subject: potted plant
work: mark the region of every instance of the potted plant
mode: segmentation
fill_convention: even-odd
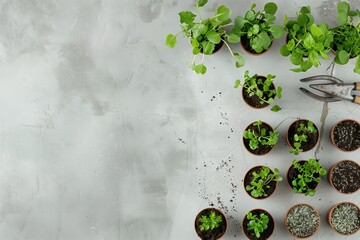
[[[250,169],[246,174],[244,180],[244,187],[247,193],[252,197],[256,199],[263,199],[268,197],[276,190],[277,182],[282,181],[282,177],[279,175],[279,171],[276,167],[273,172],[269,167],[265,166],[257,166]]]
[[[318,212],[311,206],[307,204],[297,204],[289,209],[285,217],[285,226],[288,232],[293,236],[297,238],[307,238],[315,234],[315,232],[319,229],[320,223],[320,217]]]
[[[253,209],[247,213],[243,220],[242,227],[243,225],[243,230],[248,239],[253,240],[261,239],[262,240],[268,239],[272,234],[274,230],[275,223],[271,214],[266,211],[262,209]]]
[[[347,193],[347,194],[356,192],[360,187],[360,166],[355,161],[347,160],[341,160],[343,161],[339,161],[332,166],[329,171],[328,176],[328,180],[331,186],[341,193]]]
[[[276,89],[273,81],[276,76],[269,74],[265,77],[263,76],[259,76],[256,74],[250,77],[249,75],[249,71],[247,70],[244,75],[244,82],[242,85],[240,79],[236,80],[234,88],[239,88],[237,87],[242,86],[242,95],[245,102],[251,107],[259,109],[267,106],[273,103],[276,97],[280,99],[282,96],[282,89],[279,85]],[[275,112],[276,112],[282,109],[277,105],[275,105],[270,109]]]
[[[349,235],[354,234],[359,230],[360,226],[360,210],[358,206],[353,203],[349,202],[343,202],[333,206],[329,211],[327,217],[328,222],[331,228],[336,232],[340,234],[348,236]]]
[[[304,72],[314,66],[317,67],[320,65],[320,58],[329,59],[328,55],[327,55],[331,48],[333,40],[333,33],[325,23],[317,24],[314,22],[314,18],[311,12],[311,8],[308,6],[303,6],[297,14],[297,20],[289,20],[286,14],[284,19],[285,29],[287,32],[287,41],[285,45],[281,46],[280,50],[281,56],[290,56],[291,63],[299,67],[290,70],[296,72]]]
[[[353,151],[357,150],[360,146],[360,125],[357,121],[350,119],[345,119],[336,123],[332,128],[330,132],[330,140],[333,145],[338,149],[346,152]]]
[[[265,123],[260,120],[252,123],[244,130],[243,136],[243,141],[244,145],[249,152],[258,155],[263,155],[269,153],[273,148],[278,141],[279,131],[276,130],[274,131],[271,126]]]
[[[337,19],[339,24],[340,25],[332,29],[334,35],[334,39],[333,43],[332,48],[336,55],[334,60],[336,64],[344,65],[348,63],[349,59],[357,57],[356,64],[355,62],[354,72],[360,74],[360,22],[354,24],[354,17],[360,17],[360,11],[358,10],[355,11],[350,9],[350,5],[346,2],[339,2],[337,5],[337,10],[338,14]]]
[[[195,219],[195,230],[198,236],[203,240],[215,240],[220,238],[225,234],[227,227],[227,222],[225,216],[220,210],[213,208],[206,208],[199,212]]]
[[[289,152],[295,154],[293,155],[298,155],[299,153],[304,151],[308,151],[315,147],[319,140],[319,132],[317,126],[312,122],[308,120],[304,119],[301,119],[294,121],[289,127],[287,131],[286,138],[287,144],[293,148],[289,150]]]
[[[287,173],[287,180],[290,186],[295,193],[305,194],[305,196],[314,196],[316,192],[316,188],[320,180],[320,177],[326,175],[326,170],[322,167],[320,163],[317,159],[312,158],[307,161],[302,160],[302,161],[293,160],[292,164]]]
[[[195,71],[198,74],[205,74],[207,70],[206,66],[204,64],[204,55],[210,55],[220,48],[222,44],[226,45],[231,54],[236,59],[236,67],[240,67],[244,65],[244,58],[239,53],[233,52],[225,40],[228,36],[224,28],[229,25],[230,22],[231,10],[224,5],[220,5],[213,16],[209,18],[203,18],[201,15],[201,9],[207,2],[207,0],[199,0],[196,5],[198,15],[197,15],[190,11],[185,11],[179,12],[180,19],[181,31],[176,34],[168,34],[165,42],[166,46],[173,48],[176,46],[177,40],[177,36],[182,33],[189,39],[192,47],[192,51],[194,58],[190,65],[191,69]],[[200,63],[195,63],[196,57],[199,54],[203,55]],[[199,22],[195,21],[196,17],[199,17]]]
[[[259,54],[263,53],[269,49],[273,42],[275,38],[280,38],[283,34],[284,31],[282,26],[278,25],[273,25],[276,19],[275,14],[278,8],[274,2],[270,2],[265,5],[263,11],[255,11],[256,3],[252,4],[250,10],[246,12],[245,17],[240,16],[236,17],[234,26],[232,29],[228,39],[232,43],[236,43],[240,41],[244,49],[248,52],[252,54]]]

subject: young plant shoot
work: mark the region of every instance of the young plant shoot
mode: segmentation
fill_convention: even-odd
[[[294,144],[293,142],[294,148],[289,149],[289,152],[295,154],[293,155],[298,155],[299,153],[303,151],[302,146],[303,143],[308,141],[308,138],[309,134],[315,134],[317,133],[317,129],[314,126],[313,122],[309,121],[308,120],[307,125],[306,125],[302,123],[300,125],[296,130],[296,132],[294,135]]]
[[[213,211],[211,211],[209,215],[210,216],[203,215],[199,220],[201,224],[200,225],[200,231],[205,231],[212,230],[220,226],[219,224],[222,222],[222,217],[219,215],[215,215],[217,214]]]
[[[277,182],[282,181],[282,177],[279,175],[279,171],[276,167],[273,172],[271,171],[269,167],[263,166],[259,173],[255,172],[257,171],[252,172],[253,179],[252,180],[249,185],[245,186],[247,191],[251,191],[250,194],[255,198],[264,197],[268,196],[267,195],[265,191],[266,188],[270,188],[269,184],[272,180]]]
[[[262,213],[258,216],[259,215],[254,215],[250,212],[247,213],[247,218],[249,221],[247,225],[247,230],[249,231],[253,231],[253,234],[255,234],[256,238],[260,238],[261,234],[268,228],[269,218],[266,214]]]
[[[259,120],[252,125],[256,127],[257,127],[257,131],[251,130],[249,129],[245,131],[243,137],[246,139],[250,140],[249,145],[250,149],[255,150],[259,148],[261,146],[273,146],[277,143],[279,135],[279,131],[275,130],[276,131],[267,131],[267,129],[263,127],[262,126],[262,122],[263,121]]]

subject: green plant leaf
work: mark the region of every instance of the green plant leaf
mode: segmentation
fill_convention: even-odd
[[[167,47],[172,48],[174,48],[177,42],[176,36],[172,34],[168,34],[166,38],[166,42],[165,42]]]
[[[238,35],[234,33],[230,33],[227,39],[230,43],[239,43],[240,41],[240,36],[238,36]]]
[[[299,14],[297,20],[298,24],[301,26],[306,26],[309,21],[309,20],[306,14]]]
[[[235,18],[235,26],[239,27],[241,31],[241,28],[243,28],[244,24],[248,22],[248,20],[247,20],[241,16],[239,16]]]
[[[276,112],[280,111],[281,109],[281,107],[277,105],[274,105],[271,109],[271,111]]]
[[[221,40],[220,34],[214,31],[211,31],[207,33],[206,36],[209,41],[215,44],[219,44]]]
[[[296,65],[300,65],[302,61],[302,55],[300,53],[294,52],[293,52],[290,57],[290,60],[292,64]]]
[[[360,74],[360,55],[357,59],[356,64],[355,62],[354,72],[358,74]]]
[[[218,15],[217,19],[220,21],[224,21],[230,18],[231,14],[231,10],[227,7],[224,5],[222,5],[218,7],[217,10],[216,14]]]
[[[265,3],[264,9],[265,13],[273,15],[275,15],[276,12],[278,8],[276,4],[274,2],[270,2],[266,4]]]
[[[204,24],[200,23],[196,24],[195,24],[192,29],[193,35],[192,37],[194,38],[198,38],[200,35],[204,34],[208,31],[208,27]]]
[[[282,45],[280,48],[280,52],[282,56],[286,56],[285,57],[290,55],[290,51],[287,49],[286,45]]]
[[[241,85],[241,81],[238,79],[235,81],[234,88],[237,88]]]
[[[318,53],[315,51],[310,51],[309,54],[309,59],[313,66],[314,65],[316,67],[318,67],[320,58]]]
[[[321,29],[314,23],[314,25],[313,23],[310,27],[310,30],[313,35],[318,38],[323,35],[323,33]]]
[[[310,49],[315,46],[315,41],[311,34],[307,34],[304,40],[304,46],[306,49]]]
[[[346,2],[340,2],[337,4],[337,8],[338,12],[342,12],[347,13],[350,11],[350,5]]]
[[[260,33],[256,39],[257,39],[257,43],[265,49],[268,49],[271,43],[271,39],[267,33],[263,31],[263,32]]]
[[[194,14],[190,11],[181,11],[183,12],[179,12],[180,19],[180,23],[182,24],[184,23],[189,25],[193,24],[194,18],[195,20],[196,15]]]
[[[277,96],[280,100],[282,97],[282,87],[280,86],[278,86],[276,93]]]
[[[281,38],[283,34],[284,30],[282,26],[278,25],[274,25],[276,26],[272,26],[270,29],[271,32],[273,37],[276,38]]]
[[[236,59],[236,67],[239,68],[243,66],[244,66],[245,62],[245,58],[241,55],[237,53],[234,53],[233,57]]]
[[[211,55],[213,52],[215,48],[215,44],[209,41],[204,41],[201,43],[203,48],[203,53],[206,55]]]
[[[251,22],[252,21],[255,19],[255,14],[253,10],[250,10],[249,12],[248,10],[245,16],[245,20],[246,19]]]
[[[202,64],[199,64],[194,66],[194,71],[198,74],[205,74],[207,70],[206,66]]]
[[[338,52],[337,52],[336,57],[339,61],[339,64],[343,64],[341,65],[348,63],[350,55],[350,54],[345,51],[346,50],[342,50]]]
[[[199,7],[203,7],[208,1],[209,0],[199,0],[197,4]]]

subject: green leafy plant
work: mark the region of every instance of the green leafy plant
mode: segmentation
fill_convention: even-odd
[[[320,176],[324,176],[326,173],[326,169],[322,168],[320,162],[316,159],[312,158],[305,162],[306,163],[301,164],[295,159],[292,163],[293,167],[298,171],[298,174],[296,178],[292,180],[291,184],[292,184],[294,192],[297,193],[305,193],[305,196],[314,196],[316,192],[316,190],[309,187],[309,184],[313,182],[319,183],[320,179]]]
[[[297,14],[297,20],[289,20],[286,14],[284,19],[285,29],[288,33],[287,38],[287,43],[280,48],[280,52],[282,56],[290,56],[291,63],[299,67],[298,68],[290,69],[295,72],[304,72],[314,66],[317,67],[320,65],[320,58],[329,59],[328,55],[327,55],[331,48],[333,40],[333,33],[329,28],[327,24],[323,23],[318,25],[314,22],[314,18],[311,12],[311,8],[308,6],[304,6]]]
[[[246,186],[246,190],[249,191],[254,198],[264,197],[268,196],[267,195],[265,191],[266,188],[270,188],[269,184],[272,180],[277,182],[282,181],[282,177],[279,175],[279,171],[276,167],[273,172],[271,171],[269,167],[263,166],[259,173],[258,174],[255,170],[251,173],[253,177],[253,178],[249,185]]]
[[[279,131],[275,130],[276,131],[267,131],[267,129],[263,127],[261,127],[263,123],[262,122],[261,120],[256,121],[258,122],[253,123],[253,126],[257,127],[257,131],[248,129],[244,131],[243,137],[246,139],[250,140],[249,145],[250,149],[255,150],[259,148],[261,146],[273,146],[277,143],[279,134]]]
[[[282,96],[282,89],[279,85],[276,90],[273,87],[273,80],[274,80],[276,76],[270,74],[269,73],[265,79],[264,79],[256,74],[252,76],[249,76],[249,71],[247,70],[244,75],[244,84],[241,84],[241,80],[239,79],[235,81],[234,89],[235,88],[239,88],[237,87],[242,86],[246,91],[249,95],[250,97],[255,96],[257,96],[260,100],[260,104],[264,104],[265,103],[270,104],[274,103],[275,96],[276,97],[280,99]],[[272,111],[276,112],[282,109],[277,105],[276,105],[271,108]]]
[[[265,51],[270,48],[274,38],[280,38],[283,34],[284,31],[282,26],[278,25],[273,25],[276,19],[275,14],[278,8],[274,2],[270,2],[265,5],[263,11],[255,11],[256,4],[252,4],[250,10],[246,12],[245,17],[240,16],[236,17],[235,21],[235,25],[232,29],[228,39],[230,43],[235,43],[240,42],[242,38],[246,39],[250,48],[249,50],[255,53],[260,53]]]
[[[256,238],[260,238],[261,234],[262,233],[268,228],[269,218],[266,214],[262,213],[258,216],[259,215],[253,215],[252,212],[248,212],[247,214],[247,218],[249,221],[247,225],[247,230],[249,231],[253,231],[254,235],[255,233]]]
[[[200,231],[203,231],[212,230],[220,226],[221,221],[222,223],[222,217],[219,215],[215,215],[217,214],[213,211],[212,210],[208,216],[205,215],[201,216],[199,220],[201,224],[200,225]]]
[[[204,55],[211,55],[214,51],[217,45],[222,43],[226,45],[231,54],[236,59],[236,67],[240,67],[245,64],[244,57],[237,53],[232,51],[232,50],[225,40],[228,36],[226,30],[223,28],[230,24],[231,20],[230,18],[231,14],[231,10],[223,4],[216,9],[215,15],[209,18],[204,19],[201,15],[200,10],[207,2],[207,0],[199,0],[196,5],[197,11],[197,15],[190,11],[183,11],[179,13],[180,19],[180,23],[182,30],[176,34],[168,34],[165,43],[167,47],[174,48],[177,43],[177,36],[182,33],[185,37],[189,38],[192,47],[192,51],[194,58],[189,67],[198,74],[205,74],[207,70],[206,66],[204,64]],[[197,54],[202,54],[202,59],[200,63],[195,62]],[[196,17],[200,18],[199,22],[195,22]]]
[[[302,123],[300,125],[296,130],[296,132],[293,137],[294,138],[294,142],[293,144],[295,148],[289,150],[289,152],[295,154],[293,155],[297,155],[304,150],[301,149],[302,143],[309,141],[308,140],[309,133],[310,134],[316,134],[317,132],[317,130],[313,123],[314,122],[308,121],[306,125]]]
[[[336,53],[336,56],[334,60],[337,64],[343,65],[347,64],[350,58],[358,57],[354,68],[354,72],[360,74],[360,21],[356,24],[354,21],[355,16],[359,19],[360,14],[360,10],[351,10],[350,5],[346,2],[339,2],[337,5],[338,14],[337,19],[340,25],[332,29],[334,36],[333,49]]]

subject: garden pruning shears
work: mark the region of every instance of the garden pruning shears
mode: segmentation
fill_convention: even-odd
[[[334,102],[342,100],[348,100],[358,104],[360,104],[360,92],[355,92],[360,90],[360,82],[348,83],[343,83],[343,81],[335,77],[326,75],[316,75],[318,76],[313,76],[301,79],[299,80],[302,82],[323,81],[323,83],[311,84],[308,86],[311,88],[319,91],[325,93],[325,96],[321,96],[311,92],[306,89],[301,87],[299,88],[302,92],[311,97],[317,100],[327,102]]]

